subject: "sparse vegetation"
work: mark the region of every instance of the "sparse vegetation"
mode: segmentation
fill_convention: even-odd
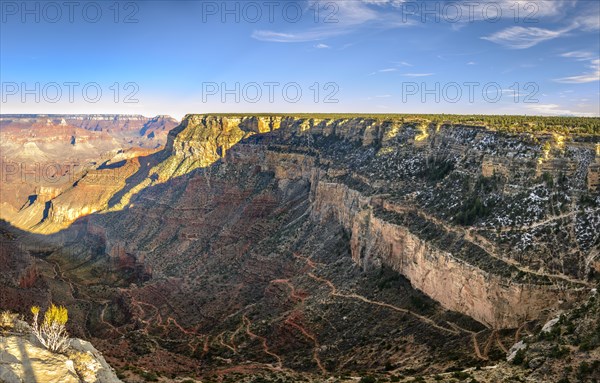
[[[12,313],[9,311],[3,311],[0,315],[0,328],[13,329],[15,325],[15,322],[18,316],[17,314]]]
[[[360,383],[376,383],[377,379],[375,377],[371,376],[366,376],[361,378]]]
[[[429,123],[436,126],[446,124],[478,126],[484,126],[493,130],[508,132],[551,132],[567,134],[600,134],[600,118],[594,117],[559,117],[551,116],[547,117],[537,116],[509,115],[463,115],[441,114],[323,114],[306,113],[288,114],[267,113],[263,114],[235,113],[212,114],[213,115],[225,117],[238,116],[252,116],[263,117],[274,116],[307,119],[340,119],[357,118],[390,121],[397,121],[405,123]]]
[[[30,309],[33,315],[32,330],[39,342],[50,351],[60,353],[65,352],[69,344],[69,337],[66,328],[66,324],[68,320],[68,312],[65,307],[52,304],[49,309],[45,312],[43,321],[39,323],[40,308],[38,306],[34,306]]]

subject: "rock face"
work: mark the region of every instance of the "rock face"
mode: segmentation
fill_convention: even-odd
[[[7,383],[121,383],[112,369],[106,362],[102,356],[90,343],[76,339],[71,340],[71,350],[79,352],[85,356],[77,356],[75,361],[64,355],[53,353],[45,349],[28,336],[22,335],[14,335],[12,336],[0,336],[0,381]]]
[[[139,115],[7,115],[0,116],[0,131],[5,133],[19,129],[28,129],[30,134],[38,134],[42,132],[40,128],[45,126],[47,131],[51,129],[53,137],[58,128],[69,129],[76,128],[90,132],[96,132],[96,136],[100,134],[111,137],[123,144],[128,144],[132,146],[148,147],[152,148],[164,145],[168,132],[177,125],[178,121],[169,116],[158,116],[151,118]],[[76,145],[82,141],[87,142],[86,136],[80,133],[72,136],[71,144]]]
[[[557,308],[560,300],[572,300],[576,295],[569,296],[569,291],[564,289],[541,284],[521,283],[485,270],[462,260],[447,249],[437,246],[426,239],[412,233],[409,227],[390,222],[376,216],[372,211],[380,202],[365,197],[343,185],[332,183],[319,183],[315,190],[313,216],[318,220],[332,212],[336,215],[345,229],[351,233],[350,243],[353,261],[364,267],[384,263],[408,278],[412,285],[443,305],[447,309],[463,313],[493,328],[515,328],[529,320],[536,319],[543,310]],[[441,237],[447,233],[441,232]]]
[[[77,218],[108,208],[108,200],[124,186],[126,178],[139,168],[138,157],[148,156],[165,145],[168,132],[177,125],[177,121],[167,116],[154,117],[110,115],[1,115],[0,120],[0,175],[2,181],[0,218],[8,220],[16,227],[40,233],[55,232],[70,225]]]

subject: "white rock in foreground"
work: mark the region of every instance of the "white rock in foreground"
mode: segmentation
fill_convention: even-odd
[[[122,383],[117,377],[114,371],[106,362],[100,353],[88,342],[77,339],[72,339],[70,352],[77,351],[87,355],[83,358],[78,358],[77,363],[81,366],[82,360],[85,361],[80,371],[85,371],[79,377],[75,369],[75,362],[64,355],[50,352],[37,343],[32,337],[24,335],[11,335],[4,337],[0,337],[0,382],[11,383]]]
[[[508,352],[506,360],[510,362],[515,358],[519,350],[524,350],[528,347],[527,346],[522,340],[513,345]]]

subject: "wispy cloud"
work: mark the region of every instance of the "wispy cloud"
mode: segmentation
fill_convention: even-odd
[[[534,18],[554,16],[561,14],[567,6],[572,6],[574,2],[573,1],[559,0],[537,0],[533,2],[530,0],[486,0],[485,2],[498,4],[502,10],[502,14],[508,17],[514,17],[516,8],[517,10],[518,8],[522,17]]]
[[[392,6],[396,7],[403,3],[403,0],[346,0],[333,2],[336,8],[335,17],[336,22],[324,23],[318,26],[288,31],[257,30],[252,33],[251,37],[258,40],[264,41],[284,43],[291,43],[315,41],[323,40],[351,33],[363,26],[369,24],[381,28],[394,28],[416,24],[416,22],[408,20],[401,20],[394,14],[386,11],[383,6]],[[307,5],[307,9],[313,9],[317,7],[323,8],[328,6],[328,4],[322,4],[317,0],[308,0]]]
[[[254,31],[251,36],[255,39],[263,41],[287,43],[298,42],[305,42],[322,40],[326,38],[334,37],[343,34],[344,32],[340,30],[328,29],[316,29],[314,30],[297,33],[286,33],[273,31],[263,30]]]
[[[573,51],[569,52],[566,52],[560,55],[560,57],[571,58],[575,59],[579,61],[585,61],[593,59],[596,55],[591,52],[587,51]]]
[[[553,30],[534,27],[529,27],[513,26],[497,32],[489,36],[482,37],[482,39],[496,43],[512,49],[526,49],[534,46],[542,42],[560,37],[572,30],[572,28],[567,28],[559,30]]]
[[[575,17],[574,21],[574,25],[579,28],[585,31],[595,31],[600,30],[600,19],[599,15],[600,9],[600,3],[594,1],[588,3],[588,8],[579,15]]]
[[[557,79],[555,81],[560,83],[575,84],[589,83],[591,82],[600,81],[600,59],[595,59],[590,61],[589,68],[592,70],[580,75],[575,76],[571,76]]]
[[[441,1],[433,4],[440,4],[437,8],[439,18],[442,20],[457,20],[451,22],[451,28],[455,31],[460,30],[468,24],[477,21],[482,21],[489,22],[498,19],[517,19],[521,21],[526,21],[530,23],[536,22],[540,19],[564,14],[567,8],[574,5],[574,1],[568,0],[481,0],[473,2],[463,1],[452,2],[452,9],[457,7],[460,11],[450,11]],[[431,9],[435,12],[436,6],[429,8],[421,5],[420,18],[427,17],[432,13]],[[406,9],[411,8],[412,1],[407,1]],[[418,2],[418,4],[424,4],[424,2]]]
[[[427,77],[432,76],[435,74],[433,73],[404,73],[406,74],[402,74],[402,76],[407,77]]]
[[[315,45],[315,48],[320,49],[327,49],[332,48],[329,45],[321,43]]]
[[[385,68],[371,73],[370,72],[369,76],[372,76],[379,73],[386,73],[395,72],[399,69],[395,68]]]
[[[549,29],[534,27],[513,26],[497,32],[489,36],[482,37],[482,39],[496,43],[512,49],[526,49],[534,46],[542,42],[558,38],[566,35],[572,32],[587,32],[600,30],[600,17],[598,17],[600,10],[600,3],[596,1],[585,2],[585,6],[577,8],[573,15],[572,9],[576,9],[577,1],[551,0],[539,0],[534,2],[528,1],[501,0],[500,3],[511,3],[510,9],[514,9],[518,6],[522,10],[532,10],[534,20],[550,16],[562,16],[562,20],[570,20],[570,23],[559,29]],[[525,19],[530,17],[523,16]]]

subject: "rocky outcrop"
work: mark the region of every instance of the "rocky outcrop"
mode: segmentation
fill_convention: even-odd
[[[88,342],[73,338],[67,355],[53,353],[40,346],[31,336],[23,335],[11,335],[9,336],[0,336],[0,381],[8,383],[121,383],[114,371],[106,362],[101,354]]]

